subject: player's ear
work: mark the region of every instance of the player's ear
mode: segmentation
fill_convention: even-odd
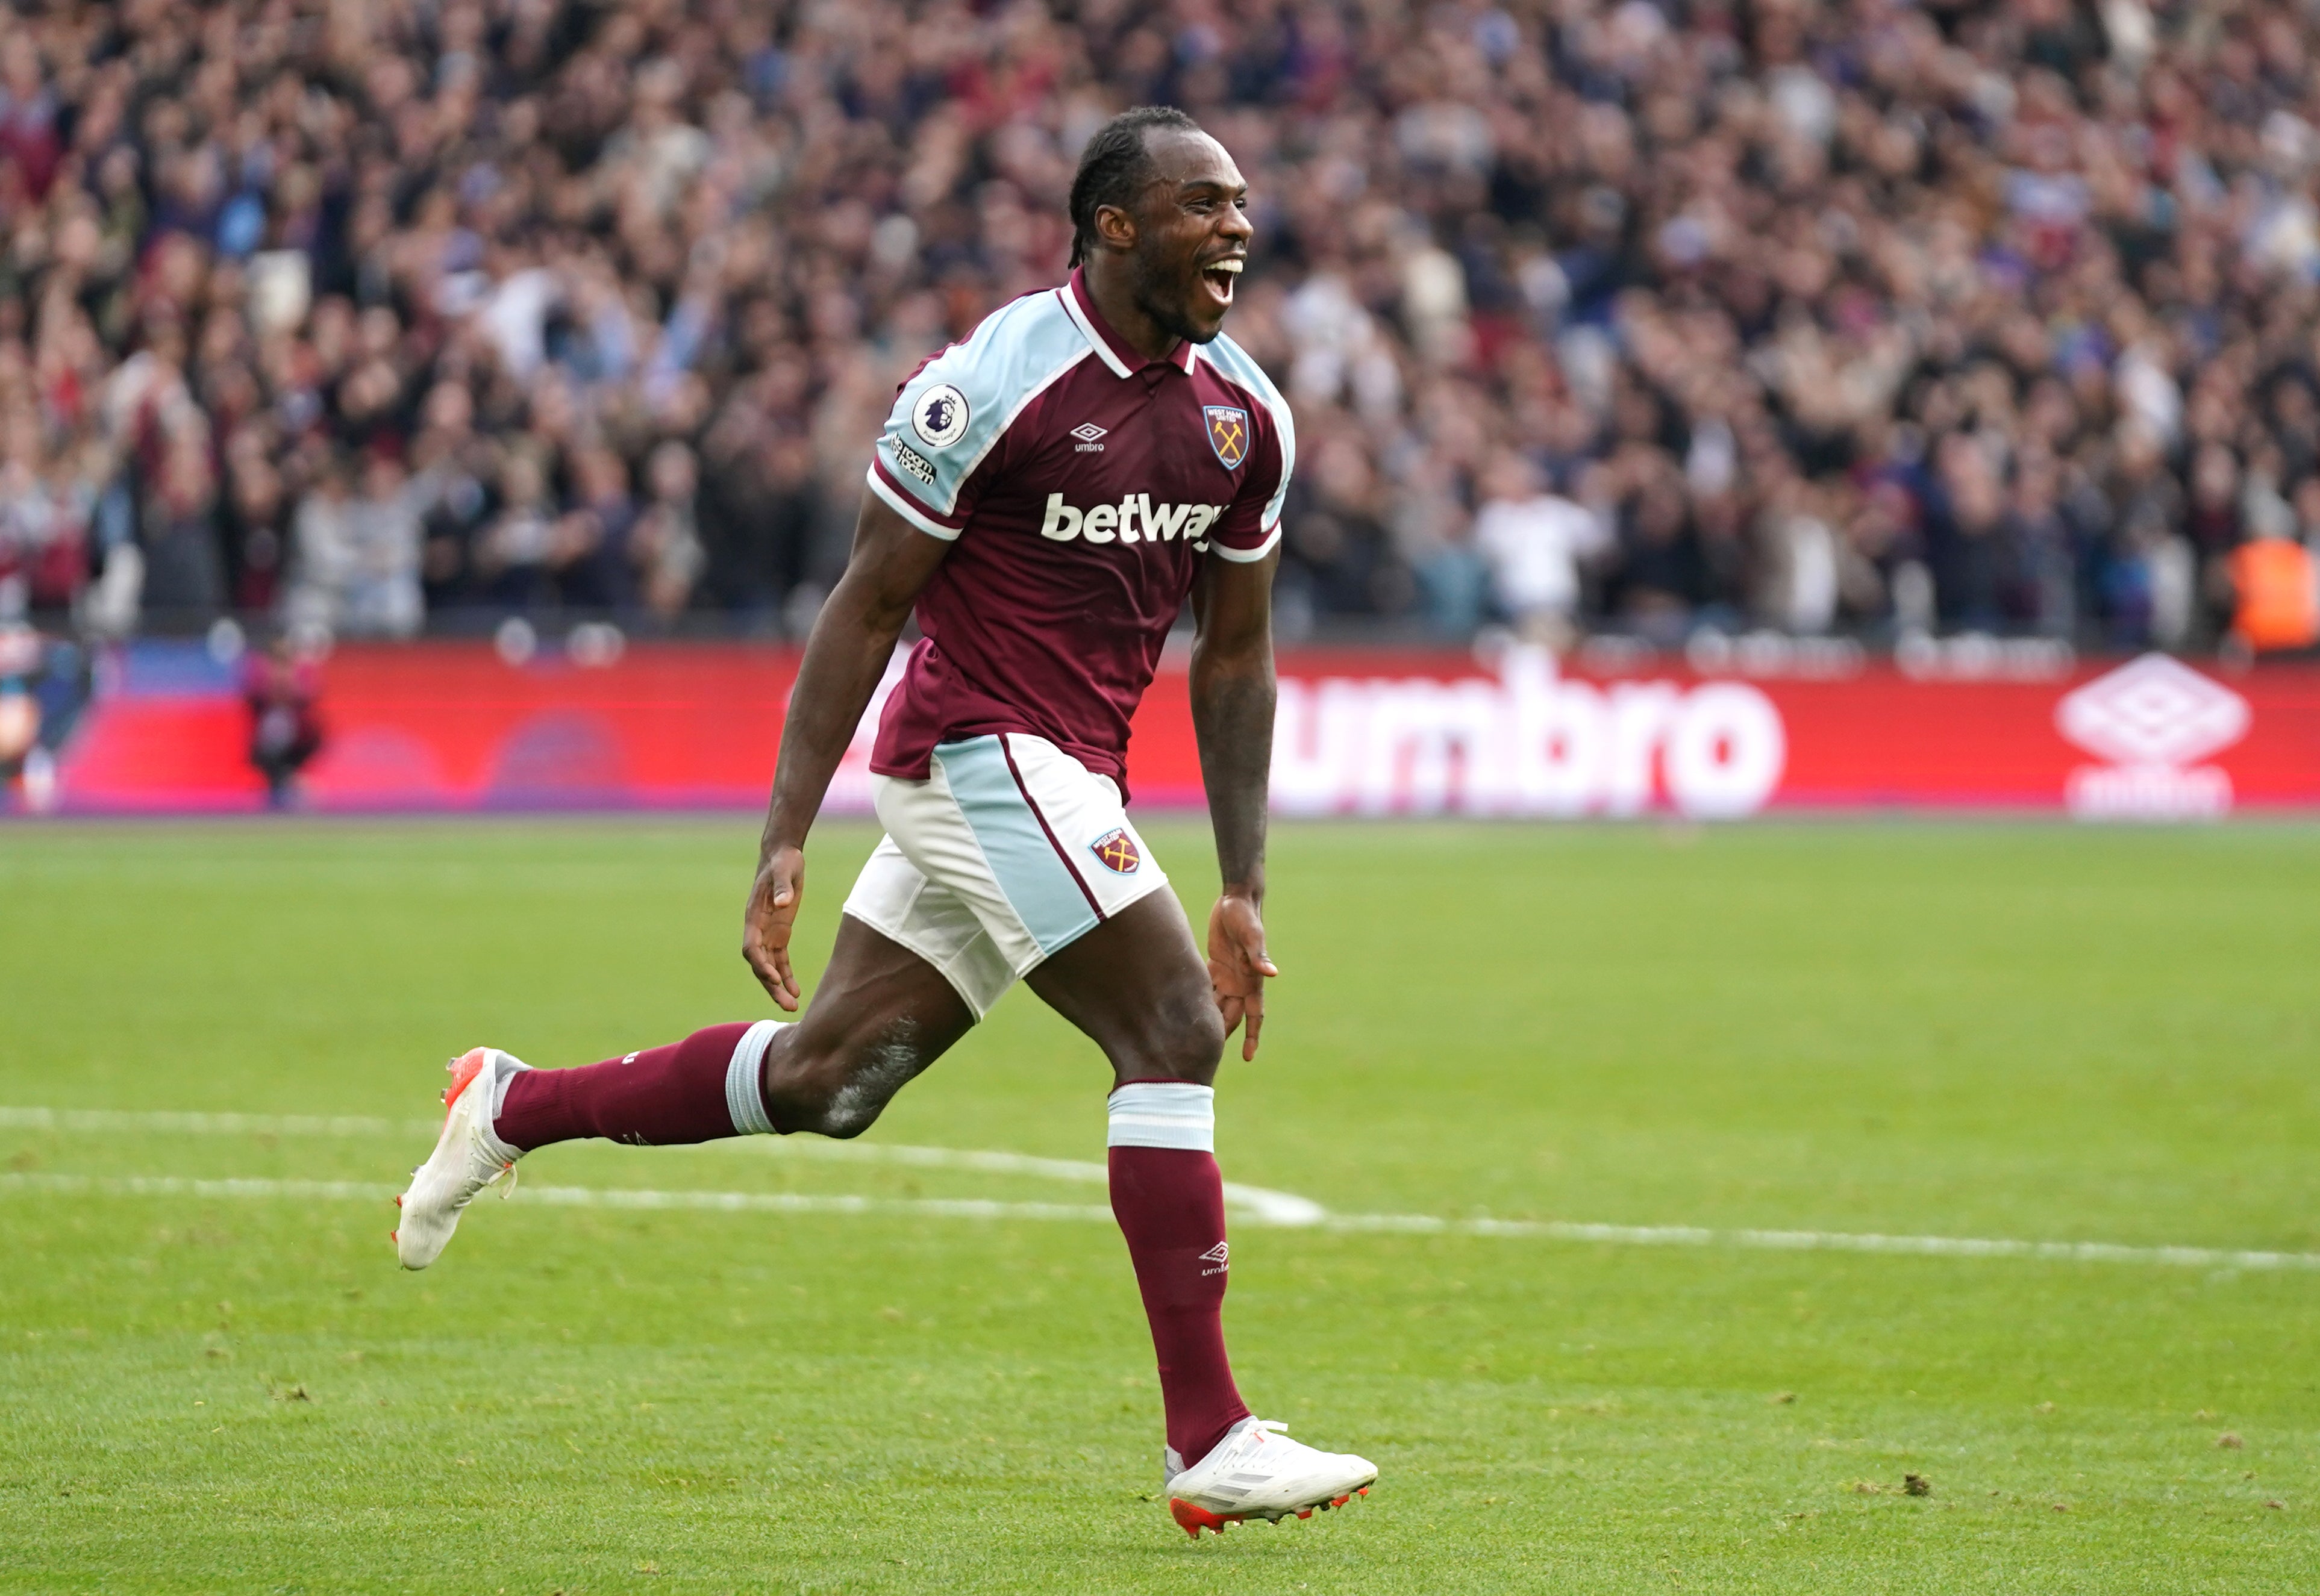
[[[1125,207],[1102,205],[1095,209],[1094,222],[1097,237],[1107,246],[1123,250],[1132,250],[1137,241],[1137,227],[1133,214]]]

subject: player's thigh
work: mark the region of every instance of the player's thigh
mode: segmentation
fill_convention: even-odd
[[[909,1022],[938,1055],[973,1028],[976,1016],[943,973],[920,954],[853,915],[841,915],[829,962],[797,1026],[801,1041],[818,1049],[841,1048],[849,1041],[888,1032],[898,1020]]]
[[[980,926],[965,908],[916,870],[888,838],[872,853],[846,902],[830,958],[798,1023],[785,1029],[770,1048],[764,1078],[768,1096],[794,1114],[812,1119],[843,1095],[850,1104],[874,1111],[969,1031],[987,1005],[973,1002],[993,977]],[[995,978],[1009,978],[1001,965]]]
[[[841,1137],[859,1134],[901,1088],[934,1062],[974,1024],[974,1015],[952,985],[928,960],[849,914],[842,916],[829,962],[798,1023],[784,1028],[769,1043],[761,1078],[766,1103],[775,1124]]]
[[[1117,1081],[1173,1079],[1210,1084],[1221,1057],[1225,1035],[1206,969],[1183,909],[1171,891],[1147,894],[1047,958],[1025,977],[1026,983],[1051,1007],[1096,1041],[1111,1063]]]

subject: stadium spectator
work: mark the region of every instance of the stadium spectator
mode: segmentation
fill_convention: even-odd
[[[1672,644],[1700,625],[1892,635],[1930,626],[2040,635],[2126,648],[2214,645],[2232,621],[2234,551],[2311,502],[2320,467],[2320,85],[2313,17],[2281,0],[2217,10],[2185,0],[1500,0],[1428,7],[1071,4],[652,6],[644,0],[157,5],[123,2],[14,13],[0,50],[0,612],[77,599],[93,627],[201,623],[229,605],[402,636],[426,612],[603,609],[667,625],[720,613],[757,629],[811,605],[857,497],[860,455],[900,376],[1000,302],[1058,275],[1071,157],[1104,113],[1141,99],[1181,103],[1212,125],[1251,176],[1261,230],[1234,328],[1300,406],[1309,443],[1282,580],[1285,623],[1465,630],[1514,599],[1479,527],[1508,455],[1609,534],[1571,618]],[[663,496],[652,461],[682,447],[693,484]]]
[[[1473,541],[1489,570],[1495,603],[1528,639],[1552,644],[1566,644],[1582,594],[1583,569],[1609,548],[1610,537],[1594,513],[1572,500],[1542,491],[1533,461],[1518,452],[1505,451],[1495,458],[1482,478],[1483,502],[1475,518]]]
[[[684,610],[706,562],[696,519],[697,466],[692,453],[684,444],[672,440],[658,445],[649,461],[651,503],[638,524],[632,555],[648,611],[666,621]]]
[[[244,656],[242,694],[250,715],[249,760],[266,781],[270,806],[285,808],[294,800],[297,773],[320,752],[324,739],[318,708],[321,688],[319,666],[311,655],[301,654],[286,636],[278,638],[264,650],[252,650]]]
[[[27,807],[36,811],[50,808],[57,796],[59,756],[90,703],[95,689],[95,667],[90,649],[66,638],[44,635],[22,623],[0,621],[0,794],[14,784]]]
[[[2268,531],[2236,548],[2231,555],[2231,574],[2236,603],[2233,629],[2234,638],[2252,652],[2301,649],[2320,642],[2320,574],[2311,552],[2282,531]]]

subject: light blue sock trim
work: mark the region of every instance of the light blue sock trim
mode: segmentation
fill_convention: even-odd
[[[494,1126],[503,1109],[505,1098],[511,1083],[517,1075],[532,1068],[502,1051],[494,1050],[497,1076],[494,1084],[491,1116]]]
[[[775,1134],[775,1127],[764,1105],[760,1083],[761,1067],[766,1051],[784,1022],[764,1020],[753,1023],[736,1044],[726,1075],[725,1090],[731,1121],[738,1134]]]
[[[489,1113],[482,1131],[487,1151],[504,1163],[512,1163],[523,1155],[522,1151],[505,1143],[496,1134],[496,1122],[502,1112],[510,1085],[518,1074],[529,1071],[531,1068],[500,1050],[493,1050],[485,1068],[494,1073],[490,1087]]]
[[[1108,1147],[1145,1147],[1213,1152],[1214,1114],[1212,1087],[1181,1082],[1134,1082],[1117,1087],[1109,1099]]]

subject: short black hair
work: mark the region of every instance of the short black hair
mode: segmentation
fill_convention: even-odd
[[[1153,166],[1146,147],[1146,134],[1155,127],[1196,133],[1203,131],[1192,117],[1174,106],[1149,105],[1132,108],[1113,117],[1093,134],[1083,151],[1070,192],[1068,209],[1074,233],[1069,266],[1079,266],[1095,238],[1095,214],[1103,206],[1127,207],[1152,176]]]

